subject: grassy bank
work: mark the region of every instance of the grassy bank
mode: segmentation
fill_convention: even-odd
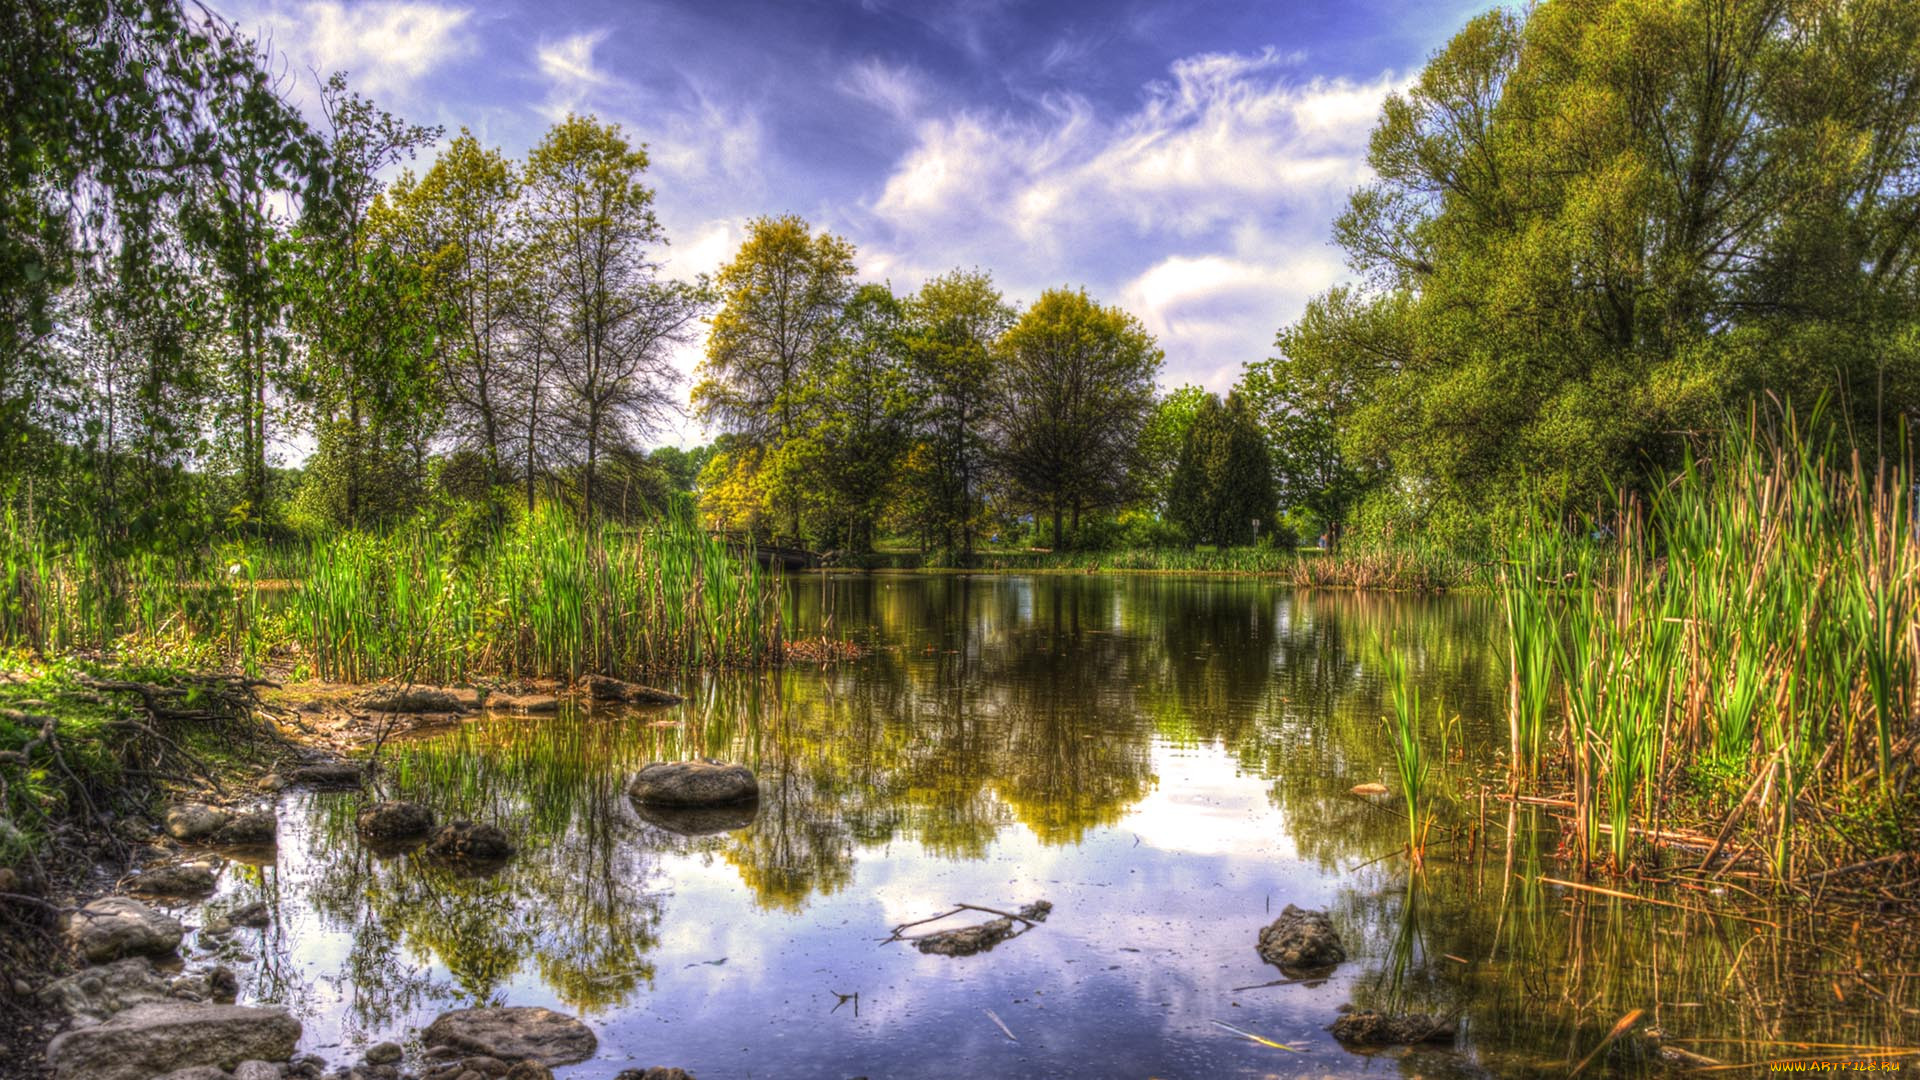
[[[926,555],[909,552],[885,552],[845,558],[841,564],[844,568],[875,570],[947,570],[1050,573],[1198,573],[1273,577],[1297,587],[1431,592],[1492,587],[1496,579],[1491,564],[1438,545],[1415,543],[1355,543],[1331,551],[1253,547],[1223,548],[1147,548],[1077,551],[981,551],[969,557]]]
[[[51,655],[102,649],[130,658],[159,658],[196,667],[283,671],[297,678],[360,681],[384,678],[447,682],[485,677],[569,677],[589,671],[617,674],[681,668],[756,665],[777,660],[782,646],[777,580],[708,537],[684,511],[638,527],[584,526],[567,514],[544,510],[501,528],[471,549],[461,550],[439,530],[421,524],[382,534],[351,532],[277,549],[237,544],[180,558],[103,559],[84,543],[44,544],[14,526],[0,534],[0,644]]]
[[[1920,545],[1915,542],[1909,469],[1868,472],[1831,437],[1807,435],[1788,415],[1773,430],[1757,425],[1727,437],[1708,461],[1691,461],[1646,505],[1625,501],[1604,527],[1602,541],[1574,538],[1553,522],[1536,522],[1518,532],[1499,584],[1509,632],[1509,717],[1513,765],[1520,781],[1561,793],[1572,816],[1572,852],[1581,864],[1625,873],[1673,861],[1654,840],[1675,828],[1694,828],[1710,839],[1708,855],[1679,856],[1703,866],[1736,853],[1760,860],[1777,879],[1825,873],[1904,849],[1915,827],[1916,672],[1920,672]]]

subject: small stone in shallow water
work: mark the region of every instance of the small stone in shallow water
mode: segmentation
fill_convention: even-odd
[[[389,1041],[383,1041],[368,1048],[364,1055],[364,1059],[368,1064],[379,1065],[396,1063],[403,1057],[403,1049],[399,1044]]]
[[[262,809],[235,814],[213,834],[212,841],[217,844],[241,847],[270,845],[275,842],[277,830],[277,819],[273,811]]]
[[[614,1080],[697,1080],[694,1076],[679,1068],[659,1067],[650,1067],[645,1069],[630,1069],[624,1070],[615,1076]]]
[[[668,705],[680,703],[684,699],[679,695],[666,691],[600,675],[586,675],[580,680],[579,690],[593,701],[604,702],[618,702],[643,705]]]
[[[361,835],[376,839],[391,840],[423,836],[433,829],[436,817],[430,808],[414,802],[390,800],[373,803],[361,809],[356,817],[356,827]]]
[[[348,763],[327,763],[304,766],[294,769],[290,775],[291,781],[319,788],[332,789],[358,788],[364,783],[364,774],[360,766]]]
[[[1391,1016],[1368,1010],[1358,1010],[1339,1017],[1327,1030],[1343,1044],[1354,1046],[1380,1046],[1410,1044],[1434,1041],[1450,1041],[1456,1033],[1458,1023],[1452,1018],[1428,1014],[1409,1014]]]
[[[1000,918],[972,926],[927,934],[915,941],[915,946],[921,953],[948,956],[968,956],[988,951],[1014,935],[1013,919]]]
[[[494,825],[464,821],[455,821],[443,826],[434,833],[426,848],[428,854],[443,858],[473,862],[498,862],[511,857],[515,852],[514,846],[504,831]]]
[[[161,865],[138,874],[127,883],[128,891],[141,895],[165,897],[196,896],[212,892],[216,886],[215,876],[209,867],[195,863]]]
[[[1332,967],[1346,959],[1345,949],[1325,912],[1307,910],[1288,904],[1279,917],[1259,933],[1258,951],[1262,959],[1287,971],[1313,971]]]

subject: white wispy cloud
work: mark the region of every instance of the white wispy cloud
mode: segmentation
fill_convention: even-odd
[[[351,5],[331,0],[284,3],[277,0],[231,0],[218,6],[243,30],[261,37],[299,69],[310,68],[322,78],[334,71],[347,71],[354,90],[383,101],[409,101],[419,83],[441,66],[473,54],[477,48],[472,8],[421,0],[379,0]]]
[[[898,120],[910,120],[920,111],[925,95],[920,79],[911,68],[889,64],[870,56],[851,65],[837,84],[841,92],[883,110]]]
[[[1081,95],[1059,94],[1043,99],[1036,119],[964,110],[918,123],[913,141],[869,204],[880,246],[867,260],[906,282],[953,265],[988,265],[1011,290],[1031,292],[1069,277],[1069,265],[1100,276],[1081,282],[1130,308],[1159,336],[1169,358],[1169,381],[1198,380],[1217,390],[1230,383],[1241,362],[1266,356],[1275,328],[1297,315],[1307,298],[1341,278],[1342,262],[1328,244],[1328,226],[1350,189],[1366,178],[1365,147],[1382,99],[1402,81],[1389,72],[1371,80],[1290,77],[1300,58],[1269,51],[1250,54],[1205,53],[1175,61],[1165,78],[1144,86],[1139,106],[1122,115],[1104,115]]]

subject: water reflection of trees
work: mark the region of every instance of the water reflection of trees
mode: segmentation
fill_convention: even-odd
[[[1119,819],[1152,789],[1154,742],[1223,745],[1248,771],[1273,776],[1272,796],[1303,854],[1326,862],[1389,850],[1396,824],[1345,792],[1384,769],[1377,688],[1367,674],[1366,642],[1384,636],[1411,653],[1417,674],[1457,700],[1488,697],[1487,612],[1473,603],[1296,594],[1256,582],[1150,577],[984,578],[953,576],[844,582],[831,592],[835,627],[876,647],[858,664],[710,677],[677,710],[478,722],[441,737],[388,748],[390,793],[425,800],[442,814],[504,823],[522,844],[522,854],[496,877],[465,878],[413,856],[376,860],[351,839],[351,806],[326,811],[317,824],[336,853],[314,891],[315,906],[353,932],[356,1008],[370,1023],[405,1010],[423,990],[405,958],[431,954],[450,971],[454,985],[433,992],[483,1000],[529,965],[568,1002],[585,1010],[618,1004],[653,975],[647,962],[667,899],[647,889],[655,860],[667,852],[702,851],[729,863],[764,906],[792,911],[849,885],[858,858],[907,842],[938,858],[978,859],[1008,827],[1021,827],[1045,844],[1071,844]],[[626,803],[624,780],[646,760],[694,756],[747,760],[762,775],[764,797],[752,825],[719,837],[687,838],[643,823]],[[819,618],[805,610],[820,595],[801,592],[801,626]]]
[[[472,725],[432,741],[388,747],[387,795],[428,801],[444,819],[459,817],[499,823],[511,830],[521,849],[510,864],[491,873],[474,873],[413,852],[378,854],[354,837],[355,797],[327,797],[310,803],[315,846],[306,900],[323,920],[351,929],[346,969],[351,985],[350,1016],[366,1029],[383,1028],[427,1000],[491,1001],[514,976],[530,968],[567,1003],[586,1012],[618,1005],[653,977],[646,955],[656,944],[663,901],[647,887],[657,852],[633,841],[638,822],[625,807],[626,746],[613,730],[581,720],[549,726],[502,721]],[[427,957],[447,969],[451,986],[433,986]]]

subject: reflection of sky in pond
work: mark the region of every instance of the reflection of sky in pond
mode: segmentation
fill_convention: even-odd
[[[585,1016],[602,1039],[602,1058],[559,1075],[598,1079],[631,1064],[678,1064],[709,1080],[726,1077],[1560,1075],[1629,1008],[1651,1008],[1668,1031],[1699,1037],[1914,1038],[1902,1001],[1840,1010],[1795,968],[1826,961],[1792,944],[1827,932],[1813,927],[1767,939],[1746,926],[1506,883],[1506,861],[1533,878],[1550,869],[1526,815],[1490,823],[1491,843],[1445,853],[1411,889],[1394,851],[1405,823],[1347,790],[1390,772],[1371,657],[1382,646],[1402,651],[1431,699],[1462,719],[1434,749],[1463,789],[1501,743],[1491,622],[1485,602],[1294,594],[1256,583],[1165,578],[878,577],[798,589],[796,623],[811,626],[828,591],[838,627],[877,647],[860,664],[691,681],[688,705],[668,710],[477,721],[440,737],[388,747],[387,793],[427,799],[442,813],[504,823],[524,849],[498,876],[467,879],[409,854],[376,858],[351,835],[359,795],[286,795],[279,863],[266,876],[231,875],[225,891],[277,900],[266,971],[246,996],[289,1003],[307,1023],[306,1045],[335,1060],[475,1000],[547,1005]],[[766,795],[750,827],[682,837],[643,819],[624,797],[624,780],[646,760],[700,755],[749,761]],[[879,942],[891,927],[967,902],[1009,909],[1043,897],[1055,905],[1051,920],[981,956],[949,959]],[[1330,980],[1288,985],[1254,953],[1258,930],[1287,903],[1330,909],[1354,956]],[[1458,1048],[1351,1055],[1323,1030],[1346,1004],[1460,1013],[1465,1027]],[[1590,1075],[1635,1075],[1652,1062],[1624,1050],[1597,1062]],[[1215,1021],[1306,1049],[1293,1054],[1236,1037]]]

